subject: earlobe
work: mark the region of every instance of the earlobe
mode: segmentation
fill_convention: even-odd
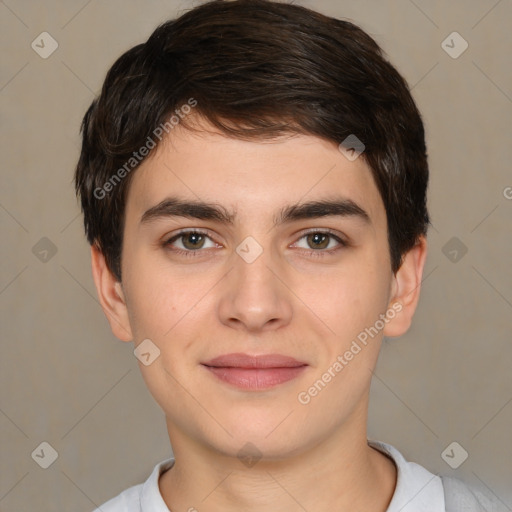
[[[91,249],[91,256],[92,272],[99,300],[103,310],[108,320],[114,335],[122,341],[132,341],[133,337],[130,326],[124,293],[120,282],[118,282],[108,267],[103,254],[99,248],[92,244]]]
[[[396,273],[394,277],[390,302],[388,307],[397,310],[396,304],[400,304],[400,308],[399,313],[388,322],[384,330],[384,336],[391,337],[402,336],[409,328],[419,300],[423,271],[427,253],[427,243],[425,237],[421,236],[415,246],[406,253],[403,258],[402,264]]]

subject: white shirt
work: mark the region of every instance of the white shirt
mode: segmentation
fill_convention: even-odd
[[[407,462],[400,452],[392,446],[378,441],[368,441],[369,445],[389,456],[394,462],[397,468],[397,478],[396,487],[391,501],[386,512],[500,512],[505,511],[505,506],[476,490],[470,488],[460,481],[449,478],[442,478],[430,472],[418,464],[411,462]],[[160,493],[159,486],[159,476],[174,465],[174,459],[170,458],[156,465],[146,482],[129,488],[97,509],[92,512],[170,512]]]

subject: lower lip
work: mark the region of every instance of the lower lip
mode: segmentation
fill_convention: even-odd
[[[247,369],[245,368],[221,367],[210,367],[205,365],[205,368],[218,378],[223,381],[242,389],[249,390],[262,390],[271,388],[289,381],[299,376],[305,370],[306,366],[292,367]]]

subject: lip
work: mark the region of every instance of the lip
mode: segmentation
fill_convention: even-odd
[[[262,390],[271,388],[289,381],[299,376],[308,367],[307,363],[279,354],[269,354],[256,356],[240,353],[233,353],[219,356],[201,364],[216,377],[221,380],[238,388],[246,390]]]

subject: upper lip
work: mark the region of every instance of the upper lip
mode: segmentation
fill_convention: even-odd
[[[306,366],[307,363],[299,361],[291,357],[278,354],[269,354],[254,356],[242,353],[232,353],[216,357],[201,364],[212,367],[257,369],[260,368],[264,369],[269,368],[291,368],[295,367]]]

